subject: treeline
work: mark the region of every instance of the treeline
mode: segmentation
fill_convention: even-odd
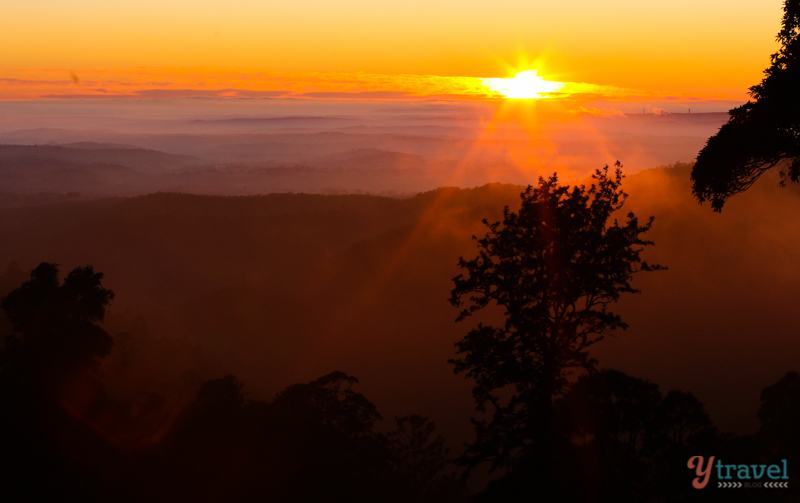
[[[657,385],[613,370],[599,371],[579,379],[555,405],[554,455],[544,461],[529,452],[514,465],[498,472],[496,479],[470,497],[463,475],[463,456],[449,451],[430,419],[413,415],[385,421],[369,399],[357,391],[357,378],[336,371],[308,383],[291,385],[270,401],[247,399],[243,384],[231,375],[208,381],[153,441],[133,448],[118,445],[90,420],[119,407],[110,400],[94,368],[112,348],[112,338],[101,328],[105,307],[114,295],[101,285],[102,275],[88,267],[75,269],[60,282],[56,265],[40,264],[27,281],[5,297],[2,304],[11,330],[4,337],[0,363],[0,434],[3,447],[3,494],[11,501],[43,501],[61,499],[92,501],[464,501],[474,496],[478,501],[507,501],[520,495],[557,497],[567,501],[679,501],[699,493],[690,488],[691,473],[684,464],[690,455],[705,454],[748,463],[771,462],[780,457],[796,460],[800,443],[800,375],[792,372],[764,390],[758,415],[762,428],[752,436],[732,436],[719,433],[693,394],[674,390],[662,394]],[[68,401],[77,382],[88,396],[79,408]],[[790,498],[789,494],[761,491],[759,500]],[[730,494],[710,487],[703,495],[730,498]],[[148,406],[159,407],[157,394]]]
[[[89,267],[75,269],[60,281],[56,265],[43,263],[32,272],[30,279],[9,294],[2,303],[11,330],[4,337],[0,363],[1,421],[4,491],[14,495],[10,501],[46,501],[58,499],[105,501],[318,501],[323,500],[346,501],[452,501],[464,493],[448,465],[448,451],[430,420],[420,416],[397,417],[391,429],[381,429],[381,414],[369,400],[355,389],[357,378],[335,371],[311,382],[289,386],[270,402],[247,399],[241,382],[229,375],[203,384],[194,399],[173,418],[152,444],[125,449],[93,427],[92,419],[117,412],[121,405],[112,401],[93,369],[112,348],[112,337],[101,327],[106,306],[114,295],[101,284],[102,275]],[[76,402],[76,386],[85,397]],[[160,406],[155,394],[148,406]]]

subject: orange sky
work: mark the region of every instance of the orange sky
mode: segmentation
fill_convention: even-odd
[[[549,79],[592,85],[596,93],[617,97],[741,100],[748,86],[756,83],[776,46],[774,37],[779,27],[782,0],[672,0],[668,2],[643,2],[639,0],[563,0],[548,2],[525,0],[461,1],[331,0],[118,0],[113,2],[90,0],[30,0],[3,6],[0,22],[0,99],[29,98],[56,95],[129,95],[145,90],[207,89],[310,93],[396,93],[429,96],[472,96],[481,78],[506,76],[512,69],[535,65]]]

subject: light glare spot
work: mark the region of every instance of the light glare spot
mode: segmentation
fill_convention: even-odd
[[[483,79],[483,84],[493,92],[501,95],[509,99],[539,99],[546,98],[548,94],[556,93],[566,85],[563,82],[551,81],[546,80],[539,76],[537,70],[528,70],[517,73],[513,78],[489,78]]]

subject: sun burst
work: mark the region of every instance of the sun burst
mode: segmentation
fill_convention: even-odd
[[[526,70],[518,73],[513,77],[509,78],[489,78],[483,79],[483,85],[487,87],[492,93],[501,95],[506,98],[511,99],[541,99],[549,97],[564,88],[565,83],[561,82],[547,80],[538,75],[537,70]]]

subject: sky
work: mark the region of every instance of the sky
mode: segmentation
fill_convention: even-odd
[[[508,77],[521,70],[536,69],[547,80],[572,83],[587,94],[616,100],[741,101],[748,87],[756,83],[777,46],[774,38],[780,24],[782,0],[677,0],[654,2],[635,0],[562,0],[551,2],[524,0],[400,0],[157,0],[28,0],[24,2],[0,0],[0,99],[46,99],[69,96],[102,96],[161,97],[213,90],[220,96],[264,97],[283,96],[391,99],[401,96],[477,99],[484,97],[483,79]]]

